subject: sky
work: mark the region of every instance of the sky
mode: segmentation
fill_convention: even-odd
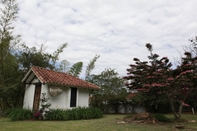
[[[15,33],[20,34],[23,42],[30,47],[35,46],[39,48],[41,44],[45,44],[46,52],[52,53],[62,44],[67,43],[68,45],[60,56],[59,61],[66,60],[71,64],[82,61],[84,65],[82,76],[83,78],[84,71],[89,62],[97,53],[100,57],[95,64],[95,68],[92,73],[98,74],[108,68],[114,69],[118,72],[120,76],[125,76],[127,72],[126,71],[130,64],[134,63],[133,58],[135,57],[141,60],[148,60],[149,53],[145,47],[145,43],[151,43],[153,46],[153,51],[163,57],[168,57],[173,64],[177,63],[183,53],[183,48],[190,45],[189,39],[194,38],[197,34],[197,12],[196,10],[197,0],[118,0],[18,0],[19,8],[18,19],[16,23]]]

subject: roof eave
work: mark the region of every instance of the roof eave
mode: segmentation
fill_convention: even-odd
[[[63,84],[55,83],[44,83],[52,86],[56,86],[67,87],[74,87],[87,89],[96,90],[100,90],[100,87],[95,88],[93,87],[86,87],[82,86],[70,85]]]
[[[22,80],[21,82],[25,82],[31,73],[32,69],[30,69]]]

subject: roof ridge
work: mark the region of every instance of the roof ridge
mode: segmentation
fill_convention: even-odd
[[[100,89],[100,87],[92,83],[77,77],[71,75],[65,72],[58,71],[51,69],[49,69],[37,66],[31,66],[31,69],[34,73],[40,80],[43,83],[55,83],[53,84],[58,83],[64,85],[70,85],[74,86],[87,88]]]
[[[35,66],[33,67],[39,68],[50,71],[52,71],[65,74],[75,78],[81,80],[88,82],[88,81],[81,79],[78,77],[73,76],[68,73],[54,70],[53,69],[49,69],[37,66]],[[91,82],[91,84],[92,84],[92,83]]]
[[[52,69],[48,69],[43,67],[35,66],[31,66],[31,69],[33,67],[38,68],[45,69],[43,70],[55,71],[56,72],[68,74],[68,73],[63,72],[54,70]]]

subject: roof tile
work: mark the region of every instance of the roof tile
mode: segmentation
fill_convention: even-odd
[[[86,88],[91,89],[99,90],[100,88],[97,86],[93,84],[83,80],[75,77],[63,72],[59,72],[52,70],[47,69],[35,66],[32,66],[31,69],[38,78],[42,83],[51,84],[57,84],[70,86]]]

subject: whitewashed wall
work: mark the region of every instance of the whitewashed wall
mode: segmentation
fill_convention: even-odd
[[[47,84],[42,84],[41,89],[41,94],[40,98],[42,98],[42,93],[46,93],[46,97],[49,98],[48,102],[51,103],[51,107],[49,108],[56,109],[71,109],[70,104],[70,99],[71,89],[68,87],[59,87],[64,90],[63,91],[60,95],[52,97],[49,93],[48,86]],[[28,109],[32,110],[33,108],[34,95],[35,89],[35,85],[31,84],[31,85],[28,86],[28,84],[26,87],[24,99],[24,103],[23,107],[24,109]],[[89,105],[89,91],[86,89],[79,89],[78,87],[77,94],[77,107],[88,107]]]
[[[35,89],[35,85],[27,85],[25,89],[25,93],[24,98],[23,107],[24,109],[28,109],[32,110],[33,108],[34,95]]]
[[[59,96],[54,96],[54,97],[49,94],[48,85],[46,84],[44,85],[42,85],[41,93],[41,97],[42,97],[42,93],[46,93],[46,98],[48,98],[50,99],[46,102],[50,103],[51,103],[51,104],[50,108],[55,109],[60,108],[61,109],[65,108],[66,98],[66,94],[63,90],[62,94],[58,95]]]
[[[50,108],[58,109],[56,108],[65,109],[71,109],[74,107],[70,107],[70,100],[71,88],[67,87],[63,87],[60,89],[64,89],[63,90],[62,94],[59,95],[54,97],[50,96],[50,95],[48,92],[49,99],[50,97],[49,102],[52,104]],[[85,89],[78,89],[77,92],[77,96],[76,107],[88,107],[89,105],[89,91]],[[46,93],[46,90],[45,91]]]
[[[84,107],[88,107],[89,105],[89,91],[86,89],[78,89],[78,105],[76,106]]]
[[[24,109],[28,109],[32,110],[33,108],[34,95],[35,91],[35,85],[31,84],[26,84],[24,97],[23,106]],[[35,79],[34,78],[33,82],[37,82],[39,80]]]

